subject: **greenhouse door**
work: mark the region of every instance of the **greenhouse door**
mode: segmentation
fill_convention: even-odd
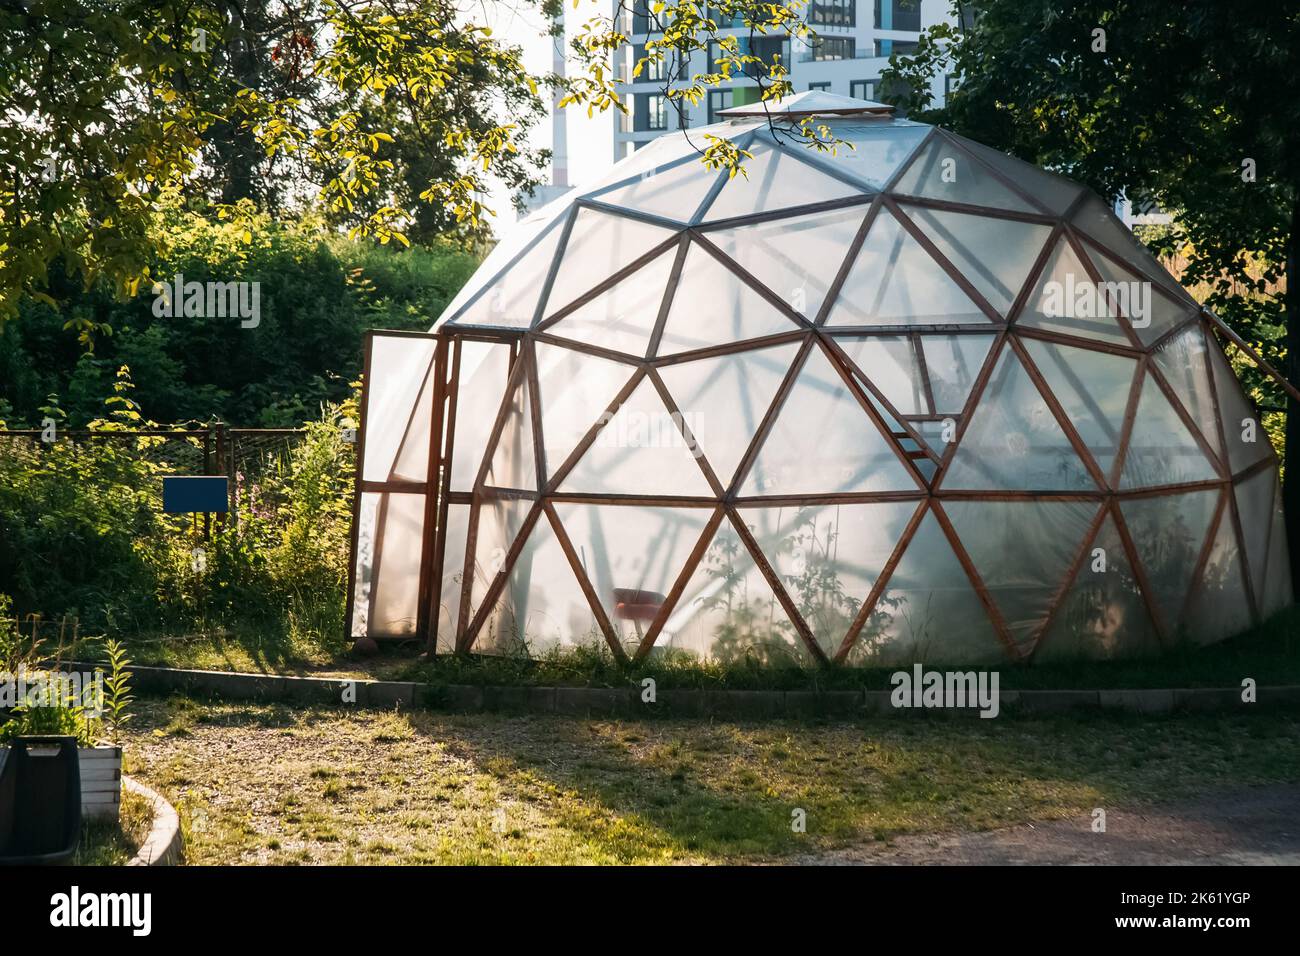
[[[422,332],[366,332],[363,388],[360,411],[346,622],[348,638],[427,640],[429,632],[430,584],[433,579],[434,529],[437,522],[437,486],[447,368],[445,340]]]

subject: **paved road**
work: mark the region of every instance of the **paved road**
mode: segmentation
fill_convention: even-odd
[[[1091,816],[978,833],[900,837],[887,847],[878,843],[799,858],[799,863],[843,865],[976,864],[1300,865],[1300,785],[1291,784],[1222,793],[1189,802],[1142,808],[1106,807],[1106,833],[1093,833]]]

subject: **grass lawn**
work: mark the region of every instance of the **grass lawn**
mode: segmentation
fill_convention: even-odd
[[[75,861],[76,865],[97,866],[124,866],[135,854],[148,836],[153,820],[152,810],[149,803],[141,796],[124,790],[122,794],[119,820],[113,822],[101,821],[88,822],[84,824],[82,838]]]
[[[871,688],[888,690],[894,667],[868,668],[775,669],[742,661],[730,664],[704,663],[682,657],[652,658],[634,667],[621,668],[605,650],[571,650],[535,661],[445,656],[426,663],[415,660],[420,648],[411,643],[389,649],[375,658],[354,659],[341,645],[333,649],[258,632],[128,640],[128,653],[135,664],[249,672],[500,685],[625,686],[653,676],[660,686],[753,689]],[[1300,684],[1300,609],[1291,609],[1249,633],[1207,648],[1183,645],[1152,659],[1110,662],[1079,661],[999,667],[1003,689],[1062,688],[1113,688],[1239,686],[1243,677],[1252,677],[1261,685]],[[85,638],[69,653],[82,659],[103,660],[103,640]],[[943,667],[942,661],[929,661],[929,667]]]
[[[632,863],[760,861],[891,839],[907,833],[984,829],[1082,814],[1097,806],[1141,804],[1199,795],[1217,788],[1300,781],[1300,714],[1184,715],[1156,718],[1104,715],[996,719],[907,716],[834,723],[779,722],[740,724],[656,720],[635,721],[292,709],[277,705],[210,705],[176,698],[143,702],[126,740],[127,771],[167,795],[180,812],[191,863]],[[807,833],[792,833],[792,812],[806,810]]]

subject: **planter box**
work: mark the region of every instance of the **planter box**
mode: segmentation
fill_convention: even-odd
[[[122,748],[115,746],[100,745],[92,748],[78,747],[78,756],[81,778],[82,814],[84,820],[117,820],[120,812],[122,763]]]

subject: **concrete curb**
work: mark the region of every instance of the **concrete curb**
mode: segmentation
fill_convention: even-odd
[[[136,855],[127,865],[132,866],[164,866],[179,865],[183,858],[183,849],[179,818],[177,812],[167,800],[150,788],[124,775],[122,779],[123,788],[142,797],[150,802],[154,815],[150,833]]]
[[[765,719],[781,717],[840,717],[927,713],[893,707],[889,690],[744,690],[660,689],[654,703],[643,702],[641,687],[609,688],[517,686],[442,685],[401,682],[282,676],[139,666],[129,666],[135,691],[160,695],[175,692],[232,700],[275,701],[384,709],[417,707],[457,713],[504,712],[610,717],[654,716]],[[1258,687],[1258,703],[1242,703],[1240,688],[1077,690],[1005,690],[999,696],[1001,711],[1017,714],[1050,715],[1078,710],[1141,713],[1247,711],[1253,708],[1300,708],[1300,686]],[[974,709],[942,713],[977,714]],[[91,668],[95,665],[76,663],[67,666]]]

